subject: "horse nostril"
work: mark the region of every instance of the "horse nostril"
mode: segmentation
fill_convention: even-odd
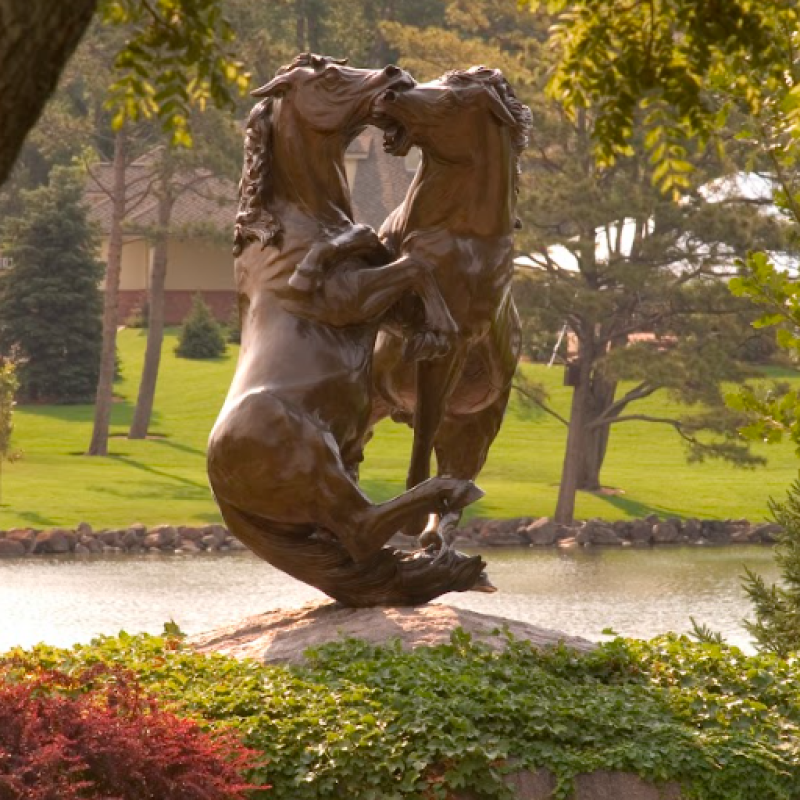
[[[395,65],[388,65],[384,68],[384,72],[386,76],[391,77],[397,76],[401,73],[401,69]]]
[[[397,97],[397,93],[392,90],[387,90],[383,95],[382,99],[386,102],[392,103],[396,101]]]

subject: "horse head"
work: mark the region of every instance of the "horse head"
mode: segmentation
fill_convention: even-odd
[[[261,101],[253,108],[246,126],[244,167],[239,189],[240,200],[235,229],[234,254],[238,256],[249,241],[259,240],[262,247],[277,241],[282,227],[269,206],[269,197],[275,195],[275,167],[288,173],[287,183],[311,196],[296,198],[302,206],[314,200],[314,196],[331,192],[334,206],[341,206],[345,216],[350,216],[349,201],[341,163],[347,146],[373,119],[373,106],[379,96],[389,90],[399,94],[415,85],[413,78],[398,67],[391,65],[379,70],[358,69],[347,66],[345,60],[305,53],[296,57],[292,63],[281,68],[273,79],[251,93]]]
[[[511,143],[517,157],[527,145],[531,121],[530,109],[518,101],[510,85],[499,70],[473,66],[470,70],[454,70],[431,82],[420,84],[405,92],[397,92],[390,88],[379,97],[375,104],[376,115],[385,131],[384,148],[390,154],[404,156],[415,145],[433,157],[449,163],[469,162],[485,147],[487,129],[500,127],[510,135]]]
[[[280,69],[274,79],[251,93],[257,98],[280,98],[285,101],[282,115],[289,115],[295,124],[322,134],[338,134],[349,141],[362,130],[371,119],[373,103],[380,94],[389,89],[398,92],[412,87],[416,84],[409,74],[392,64],[381,70],[358,69],[347,66],[346,61],[312,54],[301,54],[289,65]]]
[[[421,227],[443,225],[454,231],[469,229],[484,235],[501,234],[511,225],[516,225],[514,211],[519,180],[521,154],[527,145],[531,122],[531,111],[517,99],[511,87],[499,70],[475,67],[465,71],[450,71],[437,80],[418,85],[404,92],[387,89],[374,104],[375,115],[384,131],[384,149],[392,155],[405,156],[414,145],[423,151],[423,162],[408,198],[406,212]]]

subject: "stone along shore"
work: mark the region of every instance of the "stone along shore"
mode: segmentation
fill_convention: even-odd
[[[609,522],[594,518],[564,526],[546,517],[537,518],[529,517],[499,520],[474,519],[460,529],[457,543],[460,548],[521,547],[545,547],[691,545],[772,544],[781,529],[776,523],[751,523],[746,520],[661,519],[653,515],[643,519]],[[42,555],[76,554],[81,555],[106,554],[198,554],[206,552],[240,551],[247,549],[221,525],[187,526],[161,525],[149,528],[142,524],[134,524],[126,528],[95,530],[85,521],[74,528],[51,528],[47,529],[17,528],[0,532],[0,556],[9,558]],[[413,547],[414,540],[399,536],[391,544],[407,548]]]

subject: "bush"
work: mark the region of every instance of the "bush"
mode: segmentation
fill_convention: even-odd
[[[195,294],[192,309],[184,321],[175,350],[176,355],[186,358],[201,359],[215,358],[223,355],[227,348],[221,327],[213,317],[208,307],[203,300],[201,294]]]
[[[744,587],[753,605],[756,620],[752,622],[745,621],[745,625],[761,649],[786,657],[793,653],[800,652],[800,481],[796,481],[791,487],[784,502],[770,501],[770,507],[774,518],[782,527],[775,549],[775,560],[780,571],[781,584],[768,585],[761,576],[746,568]]]
[[[149,324],[149,304],[146,300],[141,306],[134,307],[125,321],[125,326],[129,328],[140,329],[146,329]]]
[[[227,324],[227,341],[230,343],[241,344],[241,317],[238,305],[233,308]]]
[[[17,652],[29,671],[59,667],[77,673],[98,662],[131,666],[144,687],[185,714],[205,718],[212,727],[240,729],[246,745],[259,751],[269,762],[245,774],[251,782],[270,782],[274,788],[255,792],[252,800],[444,799],[468,787],[484,800],[506,800],[511,796],[503,775],[520,769],[550,769],[557,778],[556,800],[568,798],[576,775],[597,770],[626,770],[654,782],[677,781],[694,800],[796,800],[800,795],[800,760],[797,756],[797,733],[800,728],[800,664],[765,655],[747,657],[735,648],[668,635],[648,643],[617,639],[584,656],[562,647],[538,652],[527,643],[511,641],[503,654],[471,642],[466,634],[456,630],[450,644],[404,652],[397,643],[378,647],[352,640],[309,651],[303,667],[267,667],[218,655],[200,656],[177,639],[122,635],[65,651],[41,646],[28,653]]]
[[[37,670],[31,674],[12,659],[0,665],[0,797],[4,800],[107,800],[141,800],[148,797],[163,800],[239,800],[255,787],[242,779],[242,770],[255,767],[254,753],[244,748],[231,732],[209,735],[197,723],[160,709],[129,673],[97,665],[71,676],[52,670]]]
[[[96,258],[97,242],[83,200],[84,181],[73,169],[53,168],[49,185],[24,194],[24,214],[19,218],[7,220],[4,229],[3,255],[13,258],[12,266],[0,278],[0,349],[6,355],[17,347],[23,360],[19,369],[20,401],[53,403],[76,403],[93,401],[96,392],[102,343],[102,302],[99,285],[103,270]]]

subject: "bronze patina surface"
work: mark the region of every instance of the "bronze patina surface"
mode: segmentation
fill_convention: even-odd
[[[248,118],[234,251],[243,340],[234,380],[209,440],[208,464],[211,486],[230,531],[266,561],[349,606],[417,605],[449,591],[491,590],[480,556],[467,556],[450,548],[443,533],[427,548],[407,554],[386,545],[398,530],[418,530],[428,517],[454,526],[464,507],[483,495],[472,482],[499,427],[518,350],[518,325],[509,292],[516,160],[529,119],[498,72],[478,69],[420,87],[399,67],[363,71],[327,57],[303,54],[253,94],[261,99]],[[393,214],[381,240],[370,227],[354,223],[344,167],[346,146],[370,123],[385,128],[387,148],[400,153],[415,141],[424,149],[423,165],[403,207]],[[391,411],[415,416],[415,446],[408,491],[386,503],[373,504],[358,487],[357,471],[373,421]],[[458,103],[440,105],[465,112],[441,118],[424,105],[437,92],[459,92]],[[439,161],[439,140],[448,165],[457,162],[460,170],[444,176]],[[431,448],[439,455],[440,476],[428,478]],[[416,370],[420,396],[408,387]],[[387,330],[375,351],[381,325]],[[373,352],[379,369],[373,377]]]
[[[521,327],[510,289],[513,272],[513,232],[518,225],[516,209],[520,156],[527,144],[531,121],[531,111],[519,101],[500,71],[476,66],[468,71],[451,71],[438,80],[401,92],[387,90],[376,103],[376,113],[390,124],[385,146],[389,152],[404,156],[413,144],[420,148],[423,159],[403,204],[391,214],[379,233],[388,248],[404,258],[427,264],[459,329],[446,356],[435,360],[418,360],[414,365],[402,356],[408,333],[389,324],[379,340],[375,355],[375,400],[372,421],[388,416],[413,423],[414,443],[407,483],[409,489],[429,478],[431,454],[435,449],[439,474],[464,479],[475,479],[501,426],[519,356]],[[434,531],[446,538],[460,520],[461,509],[453,509]],[[421,515],[406,525],[406,533],[420,534],[427,520]]]

